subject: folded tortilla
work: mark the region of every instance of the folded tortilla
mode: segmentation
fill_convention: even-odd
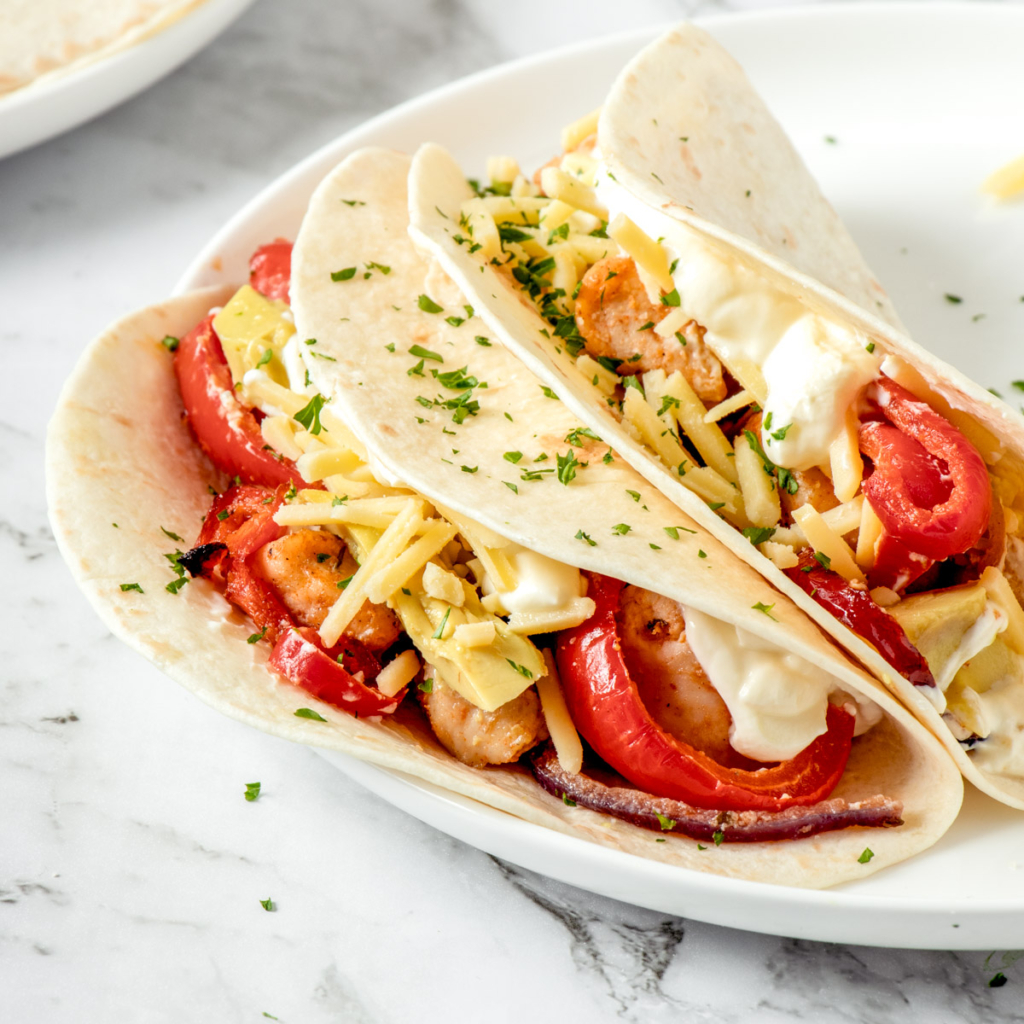
[[[1004,403],[907,337],[889,300],[782,130],[737,64],[705,31],[684,23],[649,45],[620,74],[601,113],[597,145],[610,176],[630,197],[632,215],[655,238],[681,224],[725,260],[750,271],[790,299],[869,338],[894,379],[952,421],[1019,492],[1024,478],[1024,420]],[[981,790],[1012,806],[1024,809],[1024,778],[989,770],[963,749],[930,701],[883,659],[876,649],[839,622],[711,508],[620,422],[575,366],[573,358],[544,333],[549,326],[493,266],[482,266],[451,228],[463,202],[473,194],[455,160],[439,146],[426,145],[416,154],[410,180],[411,231],[418,243],[433,253],[478,309],[493,334],[644,477],[789,598],[869,669],[942,740],[965,776]]]
[[[206,0],[90,0],[86,4],[76,0],[5,0],[0,16],[0,95],[76,70],[86,64],[102,59],[158,33],[202,4]]]

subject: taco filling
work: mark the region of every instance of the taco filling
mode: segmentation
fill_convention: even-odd
[[[1024,777],[1024,464],[975,419],[954,408],[884,341],[846,324],[705,234],[643,202],[618,182],[599,151],[596,112],[563,132],[565,151],[528,178],[509,156],[488,161],[489,184],[470,180],[458,210],[442,200],[436,212],[458,228],[425,216],[426,190],[413,221],[432,240],[491,268],[537,317],[531,345],[547,350],[565,388],[600,412],[590,424],[600,431],[608,416],[686,489],[755,546],[811,598],[871,646],[933,705],[961,745],[987,771]],[[430,202],[455,195],[453,163],[438,147],[425,147],[420,156],[422,178],[445,182]]]
[[[480,769],[523,762],[544,788],[565,800],[654,830],[717,843],[791,839],[854,826],[899,826],[903,805],[882,795],[854,801],[833,797],[854,745],[883,718],[873,701],[845,692],[834,677],[776,645],[656,593],[543,557],[387,479],[310,381],[303,359],[317,358],[317,341],[297,336],[288,303],[290,246],[279,240],[253,256],[250,282],[176,344],[174,362],[189,426],[202,449],[231,482],[212,502],[192,549],[169,556],[179,589],[188,578],[205,577],[253,621],[249,643],[271,645],[268,668],[329,705],[378,722],[417,702],[440,744],[463,763]],[[457,399],[480,385],[434,375],[456,398],[451,415],[468,406]],[[368,265],[365,274],[389,274],[390,267]],[[424,349],[419,366],[434,355]]]

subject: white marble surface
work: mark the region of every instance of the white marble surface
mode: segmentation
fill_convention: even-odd
[[[580,37],[720,9],[721,5],[649,0],[577,3],[480,0],[260,0],[231,30],[183,69],[136,100],[68,136],[0,163],[0,340],[0,447],[5,483],[0,526],[3,626],[0,648],[0,1017],[3,1022],[247,1022],[274,1016],[287,1023],[516,1020],[923,1022],[1024,1021],[1024,963],[1006,966],[1007,986],[987,987],[1004,954],[911,952],[808,943],[746,934],[639,910],[525,873],[441,835],[372,797],[309,750],[272,739],[215,715],[109,636],[71,584],[46,526],[42,463],[44,429],[61,384],[85,342],[117,314],[163,297],[200,244],[257,189],[310,150],[373,113],[469,71]],[[245,782],[264,785],[258,802],[243,800]]]

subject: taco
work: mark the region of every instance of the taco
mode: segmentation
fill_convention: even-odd
[[[491,161],[489,186],[469,181],[441,147],[424,146],[416,157],[410,182],[413,237],[436,255],[501,342],[651,483],[795,602],[870,670],[941,738],[968,779],[998,800],[1024,808],[1024,425],[1015,411],[907,338],[891,305],[783,132],[736,64],[705,32],[686,24],[655,41],[620,74],[602,111],[566,129],[565,152],[527,181],[510,157]]]
[[[92,344],[65,389],[48,436],[48,483],[54,532],[79,582],[112,630],[210,705],[272,733],[393,767],[544,826],[642,856],[730,876],[817,887],[857,878],[928,847],[950,826],[961,800],[961,780],[937,743],[878,685],[830,646],[804,616],[620,460],[506,352],[481,333],[482,325],[445,277],[418,255],[407,234],[407,156],[371,149],[348,158],[315,195],[295,249],[279,241],[257,252],[249,285],[194,293],[127,318]]]

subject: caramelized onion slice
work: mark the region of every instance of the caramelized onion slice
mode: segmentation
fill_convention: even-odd
[[[554,748],[550,744],[538,749],[531,758],[534,775],[541,786],[554,796],[621,819],[640,827],[663,833],[671,832],[697,840],[713,842],[758,842],[800,838],[853,826],[870,827],[895,827],[902,824],[902,802],[880,795],[854,802],[833,798],[809,806],[793,807],[780,812],[756,811],[719,811],[696,808],[677,800],[659,797],[632,788],[607,785],[584,774],[571,774],[560,768]]]

